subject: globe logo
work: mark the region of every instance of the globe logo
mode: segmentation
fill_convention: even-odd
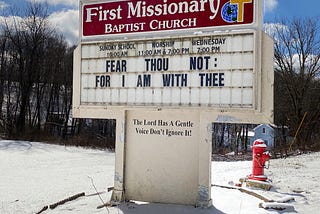
[[[236,22],[238,18],[238,5],[236,4],[230,4],[230,2],[228,2],[222,7],[222,11],[221,14],[224,21],[231,23]]]

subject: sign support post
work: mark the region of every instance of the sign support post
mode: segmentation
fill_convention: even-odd
[[[212,206],[211,191],[211,161],[212,149],[212,145],[211,126],[212,122],[207,119],[204,114],[200,113],[200,141],[199,143],[203,145],[199,147],[199,176],[198,193],[197,206],[200,207],[208,207]]]
[[[116,157],[115,166],[114,185],[114,189],[112,195],[111,201],[116,202],[123,202],[125,199],[124,189],[125,165],[125,157],[126,131],[126,110],[122,110],[124,111],[121,111],[116,119],[116,138],[115,151]]]
[[[273,41],[261,31],[262,19],[261,0],[202,0],[196,1],[164,0],[144,1],[122,0],[80,0],[80,32],[81,42],[74,52],[73,113],[74,118],[116,119],[116,135],[114,188],[111,199],[115,203],[131,200],[191,205],[202,207],[212,207],[211,192],[211,177],[212,123],[273,123]]]

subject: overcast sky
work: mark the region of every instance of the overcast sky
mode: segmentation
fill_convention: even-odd
[[[47,2],[50,10],[50,14],[49,18],[54,27],[65,36],[70,45],[73,44],[77,44],[78,40],[79,18],[79,9],[78,5],[80,0],[0,0],[0,15],[5,16],[10,7],[22,7],[26,2],[30,1],[43,2]],[[306,17],[304,16],[314,17],[319,16],[320,0],[264,0],[264,22],[272,22],[276,20],[285,17],[289,18],[296,17]]]
[[[26,3],[31,1],[40,2],[47,2],[50,14],[49,19],[52,25],[56,28],[58,32],[62,33],[65,37],[70,45],[77,44],[78,42],[79,17],[79,0],[0,0],[0,13],[2,16],[6,16],[10,10],[10,8],[22,8]]]

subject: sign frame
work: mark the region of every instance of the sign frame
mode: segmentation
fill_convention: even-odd
[[[273,71],[273,57],[266,56],[267,52],[265,51],[268,45],[274,42],[270,38],[261,31],[257,31],[255,34],[255,54],[254,59],[255,61],[253,90],[254,94],[253,101],[253,108],[214,108],[206,106],[186,106],[182,108],[189,109],[209,110],[209,111],[224,115],[230,115],[228,116],[217,117],[213,122],[219,122],[250,123],[257,124],[262,122],[269,123],[273,123],[273,98],[273,92],[271,95],[269,91],[273,91],[273,77],[270,76]],[[73,113],[75,117],[85,118],[100,112],[104,112],[107,110],[111,112],[137,108],[158,109],[174,109],[181,108],[180,106],[174,106],[170,105],[164,106],[127,106],[123,105],[111,106],[103,106],[83,105],[80,100],[81,84],[80,74],[81,68],[81,45],[89,43],[88,42],[79,45],[74,54],[74,80],[73,82],[74,86],[73,103]],[[253,30],[237,31],[236,33],[253,33]],[[229,32],[230,34],[234,34],[236,32]],[[270,53],[273,54],[273,50],[270,50]],[[269,77],[267,79],[263,78],[265,76]],[[266,99],[271,101],[266,103]],[[239,113],[244,116],[239,117]],[[89,44],[93,44],[90,41]],[[261,44],[263,43],[269,43],[267,44]],[[253,118],[252,115],[256,115]],[[95,115],[94,118],[98,118]],[[262,97],[266,98],[263,100]]]

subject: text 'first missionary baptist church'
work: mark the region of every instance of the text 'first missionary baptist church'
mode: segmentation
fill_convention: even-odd
[[[85,5],[83,9],[83,36],[90,36],[112,34],[128,33],[183,29],[221,26],[241,24],[250,24],[254,21],[253,15],[244,15],[247,14],[253,14],[254,7],[253,0],[203,0],[181,1],[174,0],[170,1],[166,0],[160,0],[156,1],[124,1]]]

